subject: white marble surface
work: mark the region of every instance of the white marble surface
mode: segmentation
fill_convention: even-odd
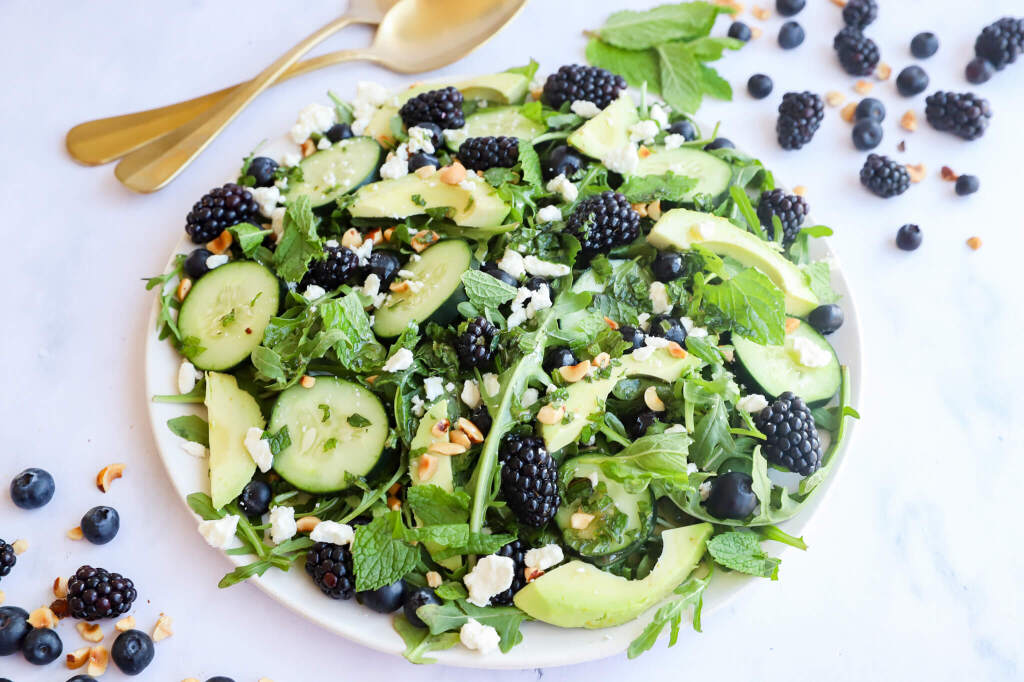
[[[881,152],[894,153],[898,139],[908,140],[903,159],[928,165],[929,179],[888,203],[861,190],[856,175],[863,156],[850,146],[847,126],[832,109],[812,145],[802,153],[782,153],[773,140],[774,108],[784,90],[851,91],[832,54],[831,38],[840,25],[837,8],[825,0],[811,0],[800,18],[810,37],[798,51],[782,52],[773,42],[780,18],[764,21],[765,37],[721,63],[737,90],[735,104],[708,102],[701,117],[723,121],[727,135],[770,165],[784,183],[806,185],[815,216],[838,231],[834,242],[856,293],[865,332],[865,397],[855,447],[808,534],[809,552],[787,554],[778,582],[759,582],[668,651],[660,646],[633,663],[622,657],[570,668],[484,674],[490,680],[668,679],[857,680],[869,679],[1008,680],[1024,677],[1023,553],[1018,522],[1024,463],[1021,399],[1024,370],[1016,357],[1024,332],[1019,294],[1024,224],[1019,206],[1024,64],[1014,65],[980,89],[994,105],[995,121],[982,141],[966,144],[927,128],[905,135],[895,123],[909,105],[923,115],[923,97],[902,100],[889,82],[874,89],[890,108]],[[49,602],[52,579],[88,562],[133,575],[142,593],[135,616],[148,629],[162,610],[176,617],[176,635],[162,644],[144,679],[175,680],[224,674],[245,682],[265,676],[278,682],[311,680],[313,669],[341,679],[370,675],[416,680],[478,679],[471,671],[413,667],[320,631],[251,587],[215,588],[228,564],[198,539],[193,518],[174,497],[155,454],[145,417],[141,349],[151,300],[139,279],[160,270],[193,200],[232,172],[254,142],[287,129],[298,108],[331,88],[350,93],[357,77],[397,84],[405,79],[370,66],[343,66],[291,82],[262,97],[171,187],[153,196],[135,196],[117,184],[109,170],[75,166],[63,151],[63,133],[78,121],[180,100],[250,75],[339,9],[336,3],[214,2],[145,3],[111,0],[88,3],[1,3],[0,30],[5,66],[0,178],[4,198],[5,290],[0,355],[4,361],[0,414],[4,416],[0,480],[36,464],[57,475],[55,501],[38,513],[21,512],[0,495],[0,537],[30,541],[14,573],[1,584],[8,602],[32,608]],[[978,29],[998,17],[1021,9],[1018,0],[883,2],[882,17],[870,31],[895,69],[911,62],[906,45],[917,30],[934,29],[944,42],[938,55],[924,63],[936,87],[967,89],[961,73]],[[534,1],[506,32],[447,73],[486,72],[522,62],[531,53],[547,70],[582,58],[582,29],[598,26],[611,9],[634,3],[588,0]],[[100,548],[63,538],[85,510],[103,502],[121,509],[123,530],[113,544]],[[36,670],[16,656],[0,659],[0,676],[22,682],[70,678],[60,664]],[[982,192],[962,200],[936,174],[942,164],[981,176]],[[894,231],[904,222],[920,222],[925,235],[923,248],[909,255],[893,248]],[[773,75],[777,92],[765,102],[752,102],[742,84],[756,70]],[[101,466],[115,461],[128,462],[127,474],[104,497],[91,481]],[[366,43],[370,31],[354,28],[328,42],[330,49]],[[68,651],[82,644],[69,623],[59,628]],[[976,253],[963,243],[974,234],[985,241]],[[121,679],[114,668],[102,679]]]

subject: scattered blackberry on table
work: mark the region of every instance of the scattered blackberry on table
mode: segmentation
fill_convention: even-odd
[[[680,320],[666,313],[651,316],[647,334],[651,336],[664,338],[669,341],[673,341],[683,346],[687,333]]]
[[[783,16],[794,16],[803,10],[807,0],[776,0],[776,9],[779,14]]]
[[[645,334],[641,329],[628,325],[621,325],[618,330],[625,341],[631,344],[630,348],[626,349],[627,352],[641,348],[645,345]]]
[[[22,641],[21,650],[26,662],[38,666],[47,665],[58,659],[63,651],[63,645],[59,636],[54,630],[47,628],[36,628],[27,633]]]
[[[532,436],[520,436],[511,434],[504,437],[499,450],[499,459],[501,463],[501,492],[507,504],[521,523],[539,529],[552,519],[561,503],[557,488],[557,465],[546,450],[542,439]]]
[[[981,57],[974,57],[968,64],[965,70],[965,76],[968,81],[973,84],[981,84],[987,82],[994,75],[996,70],[992,63],[986,59]]]
[[[359,259],[356,253],[346,246],[330,246],[324,245],[325,258],[321,260],[315,260],[310,263],[309,269],[300,286],[304,287],[314,283],[329,292],[349,282],[359,269]]]
[[[250,162],[246,174],[254,178],[256,187],[269,187],[275,184],[275,175],[279,166],[277,162],[270,158],[266,157],[255,157]]]
[[[704,151],[727,148],[728,149],[735,149],[735,144],[730,139],[722,137],[717,137],[703,147]]]
[[[456,353],[459,359],[460,365],[463,369],[470,370],[475,368],[486,369],[491,367],[495,351],[493,342],[498,333],[497,327],[484,317],[478,317],[469,321],[464,332],[458,336],[455,346]]]
[[[645,435],[647,431],[655,422],[659,421],[657,413],[650,409],[646,409],[636,413],[625,415],[621,420],[625,429],[626,435],[631,439],[635,440],[640,438]]]
[[[573,366],[579,363],[577,356],[568,347],[561,346],[548,349],[544,357],[542,366],[546,372],[551,372],[565,366]]]
[[[10,574],[17,561],[17,557],[12,546],[0,538],[0,579]]]
[[[814,473],[821,465],[822,453],[818,435],[810,410],[801,398],[788,391],[782,394],[772,403],[753,418],[758,430],[767,437],[762,446],[762,453],[769,462],[804,476]]]
[[[775,239],[775,234],[773,216],[777,216],[781,223],[783,230],[782,242],[785,247],[793,242],[798,234],[808,212],[808,204],[802,196],[788,194],[783,190],[778,188],[763,193],[757,207],[757,217],[771,239]]]
[[[628,200],[621,194],[609,190],[590,197],[578,204],[567,221],[566,230],[578,238],[582,246],[581,255],[586,260],[595,255],[608,252],[614,247],[631,243],[640,234],[640,216],[631,206]]]
[[[686,141],[694,141],[697,137],[697,130],[694,124],[690,121],[686,119],[673,122],[667,129],[668,134],[678,134],[683,136]]]
[[[982,136],[992,115],[991,108],[988,101],[971,93],[959,93],[938,91],[926,98],[926,117],[930,125],[937,130],[951,133],[966,140],[973,140]]]
[[[154,658],[155,652],[154,643],[150,636],[143,632],[135,629],[130,629],[119,634],[110,649],[110,657],[121,672],[127,675],[137,675],[147,668]]]
[[[120,526],[120,520],[118,512],[110,506],[98,506],[91,509],[82,517],[80,525],[84,538],[93,544],[102,545],[111,541],[118,533]]]
[[[458,159],[467,168],[473,170],[485,170],[496,167],[510,168],[518,162],[519,152],[518,148],[519,140],[514,137],[501,136],[497,137],[475,137],[467,138],[460,146],[458,152]]]
[[[495,554],[513,559],[515,565],[512,584],[508,589],[491,597],[490,602],[491,606],[507,606],[512,604],[514,595],[526,585],[525,570],[525,555],[528,548],[518,539],[499,548]]]
[[[519,280],[510,274],[501,269],[495,262],[488,262],[481,265],[480,270],[505,283],[513,287],[519,288]]]
[[[428,626],[419,617],[416,612],[418,608],[430,604],[440,604],[441,602],[436,595],[433,590],[424,587],[413,590],[406,595],[403,607],[403,611],[406,618],[414,627],[425,628]]]
[[[878,6],[876,0],[850,0],[843,8],[842,14],[844,23],[848,26],[854,27],[862,29],[874,22],[878,14]]]
[[[206,263],[206,259],[213,255],[208,249],[200,247],[192,251],[186,258],[184,262],[183,267],[185,274],[194,280],[198,279],[210,271]]]
[[[549,75],[544,85],[541,98],[543,102],[554,109],[558,109],[565,103],[571,104],[576,101],[588,101],[603,109],[618,97],[621,91],[626,90],[627,84],[624,78],[605,69],[591,66],[575,65],[564,65],[556,72]]]
[[[583,158],[567,145],[558,145],[549,152],[542,165],[542,173],[545,180],[550,180],[560,175],[565,175],[566,178],[571,179],[580,171],[584,163]]]
[[[975,54],[991,63],[996,70],[1001,70],[1007,65],[1014,62],[1024,50],[1024,19],[1005,17],[984,28],[975,43]]]
[[[844,315],[841,307],[833,303],[829,304],[820,305],[813,309],[808,315],[807,321],[815,330],[824,335],[830,334],[838,330],[842,325],[844,321]]]
[[[752,489],[752,477],[745,473],[736,471],[732,471],[713,478],[709,481],[710,491],[707,499],[704,503],[709,513],[717,518],[728,519],[743,519],[749,516],[757,506],[758,500]]]
[[[902,194],[909,188],[910,182],[909,174],[905,166],[885,156],[876,154],[869,154],[860,172],[860,183],[876,195],[883,198],[890,198]]]
[[[898,75],[896,81],[896,86],[899,93],[904,96],[908,97],[917,95],[924,91],[928,86],[930,80],[926,72],[920,66],[912,65],[903,69]]]
[[[239,507],[243,514],[249,517],[258,517],[268,512],[273,495],[272,488],[268,482],[256,479],[249,482],[243,489],[237,501]]]
[[[921,244],[923,237],[922,233],[918,225],[912,224],[905,224],[899,228],[896,237],[896,244],[901,250],[908,251],[916,250]]]
[[[854,119],[858,121],[868,118],[873,119],[880,123],[885,120],[886,111],[884,105],[878,100],[874,98],[865,98],[859,102],[855,109]]]
[[[469,419],[485,436],[488,434],[492,425],[492,419],[486,405],[481,404],[470,412]]]
[[[734,21],[730,26],[728,30],[728,37],[739,40],[743,42],[749,42],[752,35],[751,31],[748,25],[741,21]]]
[[[79,568],[68,582],[68,592],[67,601],[71,616],[80,620],[93,621],[120,616],[129,610],[137,596],[137,592],[132,581],[116,573],[111,573],[102,568],[96,568],[86,565]]]
[[[748,79],[747,88],[750,95],[756,99],[763,99],[771,93],[773,88],[773,82],[771,78],[764,74],[755,74]]]
[[[880,59],[880,52],[876,43],[855,27],[846,26],[834,38],[833,45],[838,57],[841,66],[846,73],[856,76],[866,76],[872,74]]]
[[[352,563],[352,557],[350,547],[323,542],[317,542],[307,551],[305,567],[306,572],[325,595],[333,599],[347,600],[352,598],[355,592],[355,578]]]
[[[408,160],[408,166],[410,173],[422,167],[429,166],[435,167],[435,169],[440,167],[440,162],[435,155],[424,152],[418,152],[418,153],[411,155]]]
[[[25,637],[32,628],[28,621],[29,613],[20,608],[12,606],[1,606],[0,611],[0,656],[7,656],[19,651]]]
[[[980,182],[976,175],[960,175],[957,179],[955,185],[956,194],[960,196],[967,196],[976,192],[980,189]]]
[[[805,32],[802,26],[796,21],[787,21],[781,26],[778,36],[778,44],[784,49],[794,49],[804,42],[805,36]]]
[[[681,278],[685,273],[684,260],[682,254],[676,251],[662,251],[657,254],[651,266],[653,276],[657,281],[664,282],[669,282]]]
[[[30,510],[39,508],[47,504],[53,497],[55,490],[54,478],[47,471],[37,468],[29,468],[18,474],[12,481],[10,487],[10,495],[14,504],[20,508]]]
[[[817,94],[806,92],[790,92],[785,94],[778,110],[779,115],[776,127],[778,142],[783,149],[790,150],[800,149],[811,141],[824,117],[824,103]]]
[[[852,130],[852,140],[856,149],[863,151],[868,151],[877,147],[883,139],[883,129],[879,122],[869,118],[858,121],[854,126]]]
[[[937,51],[939,47],[939,41],[936,35],[931,32],[921,32],[914,36],[911,42],[910,47],[911,54],[916,58],[921,59],[925,59],[934,55]]]
[[[197,202],[187,216],[185,230],[194,243],[202,244],[216,239],[225,229],[241,223],[250,222],[259,215],[259,209],[249,190],[234,183],[227,183],[221,187],[212,189]]]
[[[349,124],[342,122],[335,124],[324,133],[324,136],[333,144],[352,137],[353,133]]]
[[[373,590],[368,590],[356,593],[356,599],[358,603],[378,613],[391,613],[399,609],[403,604],[407,585],[402,578],[392,583]]]
[[[443,129],[461,128],[466,124],[462,108],[464,101],[462,93],[454,87],[449,86],[445,88],[426,92],[409,99],[401,108],[399,113],[407,129],[425,123],[433,123]]]

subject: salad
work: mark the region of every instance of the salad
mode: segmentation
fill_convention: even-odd
[[[776,579],[779,563],[761,544],[768,540],[804,547],[775,525],[797,515],[827,476],[853,411],[847,374],[826,337],[843,323],[827,261],[810,261],[808,244],[831,230],[805,224],[806,200],[776,187],[769,169],[606,69],[572,64],[539,81],[533,63],[509,71],[393,92],[360,82],[354,99],[306,106],[289,134],[295,150],[280,161],[254,153],[244,160],[237,181],[213,190],[197,202],[185,220],[194,250],[177,256],[170,271],[148,282],[160,292],[158,333],[182,353],[177,393],[154,400],[206,405],[207,419],[191,414],[168,421],[188,454],[209,458],[210,486],[187,499],[209,544],[253,559],[224,577],[222,587],[297,564],[325,596],[391,615],[411,661],[458,644],[486,653],[516,646],[526,619],[566,628],[603,628],[631,621],[660,604],[629,655],[649,649],[666,626],[675,634],[688,613],[699,630],[702,593],[718,571]]]

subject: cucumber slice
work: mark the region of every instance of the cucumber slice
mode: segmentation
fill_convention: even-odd
[[[700,150],[683,147],[671,149],[659,146],[651,148],[651,155],[641,159],[634,174],[638,176],[661,175],[671,172],[698,180],[697,185],[686,195],[686,201],[701,193],[716,197],[724,193],[729,187],[732,176],[732,169],[728,163],[717,157]]]
[[[402,333],[410,321],[421,322],[429,320],[444,324],[456,317],[458,304],[466,300],[460,276],[472,266],[472,251],[466,242],[459,240],[449,240],[437,243],[424,251],[418,261],[408,263],[405,268],[413,274],[408,279],[422,284],[418,291],[409,290],[400,295],[392,294],[381,308],[376,311],[374,327],[376,334],[382,337],[393,337]]]
[[[523,116],[518,106],[492,108],[483,110],[467,116],[464,128],[445,131],[445,138],[447,146],[456,151],[465,139],[473,137],[506,136],[532,140],[546,131],[546,126]]]
[[[251,261],[236,261],[216,268],[197,281],[185,299],[179,313],[178,324],[182,337],[195,343],[185,343],[189,359],[197,368],[205,370],[223,370],[231,368],[246,358],[262,341],[264,332],[272,316],[277,312],[279,304],[279,286],[277,278],[263,266]]]
[[[732,338],[740,377],[753,388],[773,398],[789,390],[802,398],[809,406],[825,405],[838,391],[841,381],[840,365],[833,349],[826,339],[806,323],[802,323],[792,332],[786,335],[786,344],[782,346],[763,346],[734,334]],[[791,346],[795,343],[810,342],[830,355],[830,361],[822,367],[807,367],[799,363]]]
[[[302,172],[303,181],[291,183],[284,195],[290,200],[302,195],[309,196],[312,206],[317,207],[330,203],[342,195],[370,181],[375,177],[381,158],[381,146],[370,137],[353,137],[341,141],[324,150],[318,151],[302,160],[299,164]]]
[[[274,433],[287,426],[291,444],[275,456],[274,469],[283,478],[300,490],[315,493],[335,492],[349,487],[350,477],[366,476],[380,460],[389,431],[388,417],[379,399],[367,389],[357,384],[336,378],[321,376],[310,389],[295,385],[281,393],[274,406],[269,427]]]

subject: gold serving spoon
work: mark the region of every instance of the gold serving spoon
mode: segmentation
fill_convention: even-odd
[[[111,162],[176,129],[219,104],[236,90],[236,85],[199,97],[178,103],[135,113],[92,120],[73,127],[66,136],[66,149],[74,159],[86,165],[101,165]],[[378,24],[398,0],[351,0],[345,17],[340,18],[338,29],[350,24]],[[293,64],[271,84],[276,84],[334,63],[331,59],[336,52]]]
[[[337,53],[334,63],[356,60],[372,61],[399,72],[412,73],[432,70],[453,62],[480,46],[511,20],[522,8],[528,0],[400,0],[387,14],[380,24],[373,43],[369,48]],[[303,54],[336,29],[333,21],[295,47],[253,80],[238,87],[221,105],[171,133],[124,157],[114,171],[118,179],[131,189],[141,192],[157,191],[177,176],[251,100],[277,78]]]

